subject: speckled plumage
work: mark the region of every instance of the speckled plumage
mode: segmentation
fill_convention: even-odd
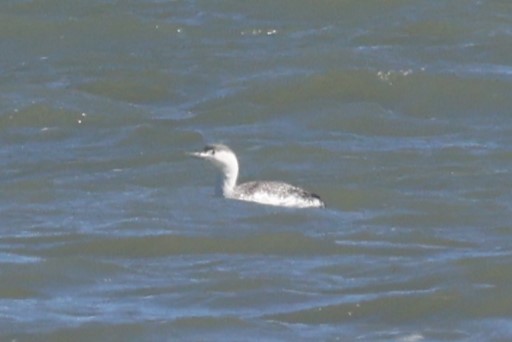
[[[191,155],[211,161],[221,172],[216,185],[216,194],[228,198],[271,205],[302,208],[309,207],[324,207],[325,205],[318,195],[307,191],[303,189],[283,182],[273,181],[255,181],[244,183],[237,185],[238,171],[238,162],[235,154],[227,145],[215,144],[213,145],[207,145],[202,152],[191,153]]]

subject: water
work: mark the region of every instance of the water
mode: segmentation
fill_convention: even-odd
[[[320,340],[363,341],[505,341],[512,340],[512,222],[512,109],[512,4],[507,1],[257,1],[117,1],[9,0],[0,5],[0,340],[13,341]],[[213,198],[214,169],[186,156],[185,152],[200,149],[206,141],[228,143],[239,154],[242,180],[266,179],[287,181],[320,194],[329,207],[324,210],[293,210]]]

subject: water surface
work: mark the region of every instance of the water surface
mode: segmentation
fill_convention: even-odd
[[[0,338],[7,341],[101,341],[223,340],[502,341],[512,340],[512,228],[511,223],[512,109],[512,5],[505,1],[279,1],[113,1],[13,0],[0,3],[0,303]],[[329,208],[302,211],[213,198],[214,169],[185,155],[208,142],[228,143],[239,155],[242,180],[263,179],[285,180],[320,194]]]

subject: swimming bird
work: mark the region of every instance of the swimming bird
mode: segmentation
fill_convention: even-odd
[[[273,181],[255,181],[239,184],[237,182],[239,171],[239,166],[237,158],[235,154],[228,146],[221,144],[206,145],[201,152],[188,153],[192,156],[207,160],[217,167],[220,173],[217,179],[215,190],[216,195],[226,198],[253,202],[270,205],[301,208],[312,207],[325,207],[325,203],[321,200],[319,196],[303,189],[283,182]]]

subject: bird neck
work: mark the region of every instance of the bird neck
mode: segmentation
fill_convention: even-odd
[[[233,163],[223,168],[221,173],[218,177],[216,187],[216,195],[226,197],[231,197],[237,182],[238,174],[238,163]]]

